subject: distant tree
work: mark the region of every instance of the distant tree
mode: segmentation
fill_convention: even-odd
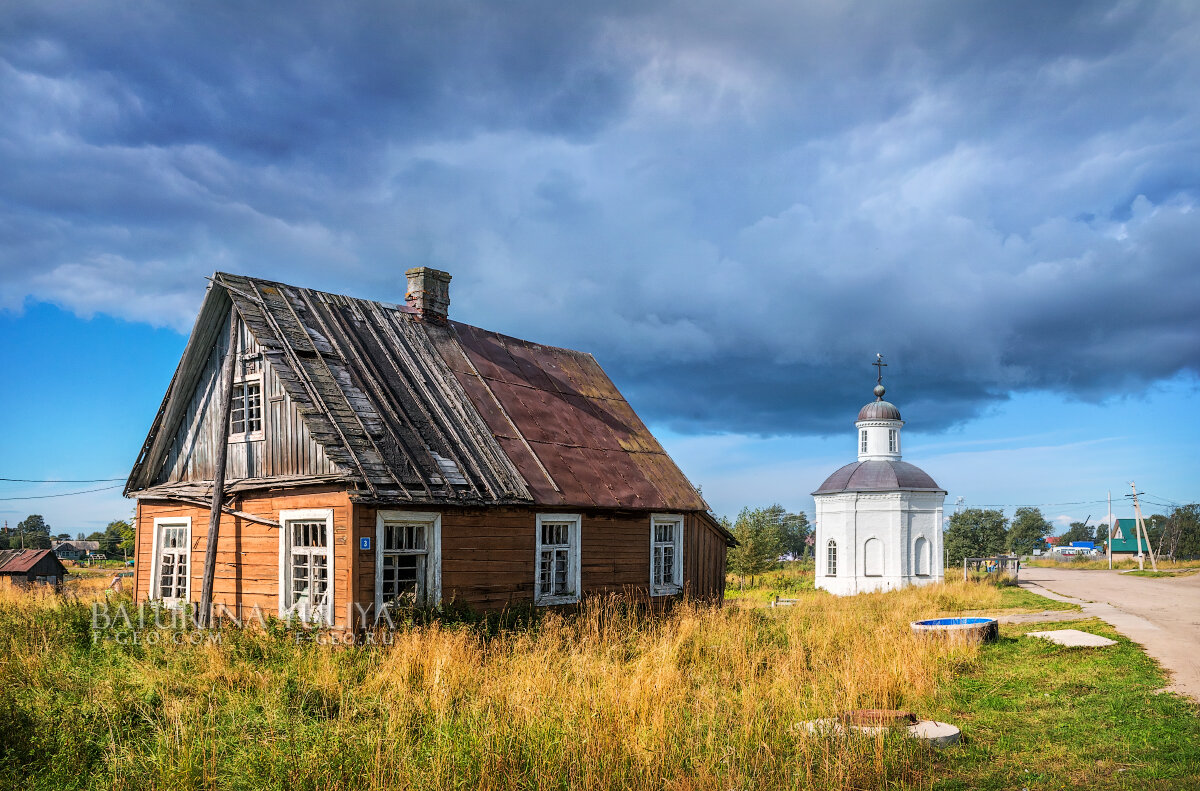
[[[783,554],[795,560],[804,556],[808,547],[807,541],[812,530],[805,512],[787,513],[780,505],[774,505],[771,509],[778,509]]]
[[[1108,541],[1109,528],[1107,523],[1101,522],[1095,527],[1095,541],[1098,547]]]
[[[1200,504],[1188,504],[1174,509],[1168,518],[1157,548],[1158,552],[1173,560],[1177,558],[1184,559],[1192,559],[1200,557]]]
[[[1096,536],[1095,527],[1089,525],[1085,522],[1072,522],[1064,533],[1059,536],[1058,546],[1066,546],[1073,542],[1095,541]]]
[[[1021,555],[1032,554],[1033,550],[1043,546],[1043,539],[1053,531],[1053,525],[1045,519],[1038,507],[1023,507],[1016,510],[1010,527],[1007,534],[1007,547],[1009,552]]]
[[[730,549],[727,557],[729,571],[741,577],[752,577],[775,567],[784,551],[783,529],[778,520],[778,512],[770,508],[751,509],[746,506],[740,513],[731,530],[739,545]]]
[[[1167,516],[1160,514],[1154,514],[1144,518],[1147,536],[1151,545],[1157,554],[1162,544],[1170,520]]]
[[[34,514],[17,524],[16,535],[9,535],[10,547],[18,548],[22,547],[26,548],[41,549],[50,548],[50,527],[41,515]]]
[[[105,540],[110,548],[104,551],[114,555],[132,552],[134,544],[134,529],[126,520],[113,520],[107,526],[105,532]]]
[[[1004,552],[1007,539],[1007,521],[1001,511],[992,509],[965,509],[955,513],[950,517],[949,524],[944,540],[948,564],[960,564],[965,557],[982,557],[993,556]]]

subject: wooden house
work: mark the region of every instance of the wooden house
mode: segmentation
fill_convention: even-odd
[[[453,600],[483,610],[521,603],[556,606],[604,591],[632,591],[651,596],[690,595],[722,599],[729,534],[711,517],[704,501],[589,354],[523,341],[447,319],[449,274],[420,267],[410,270],[405,306],[353,298],[236,275],[214,274],[185,351],[129,478],[125,495],[137,498],[136,597],[172,605],[199,601],[214,486],[222,445],[226,454],[212,588],[212,604],[245,619],[257,611],[350,627],[399,605],[431,606]]]
[[[52,541],[51,548],[57,557],[61,560],[70,560],[79,561],[94,553],[99,553],[100,546],[97,540],[75,540],[65,541]]]
[[[49,549],[11,549],[9,550],[0,550],[0,577],[22,584],[33,583],[41,583],[59,585],[63,583],[68,572],[56,555]]]

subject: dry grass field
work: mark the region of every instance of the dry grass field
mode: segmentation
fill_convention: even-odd
[[[1004,607],[1002,589],[964,583],[843,599],[802,590],[799,606],[777,609],[685,603],[656,616],[615,598],[589,600],[575,612],[508,613],[506,624],[490,618],[415,624],[394,632],[391,646],[349,647],[317,644],[281,627],[221,631],[219,642],[175,640],[170,629],[143,631],[122,627],[93,641],[91,604],[104,596],[91,581],[67,595],[0,589],[0,671],[9,682],[0,690],[0,708],[13,713],[0,735],[0,785],[42,788],[394,789],[399,788],[586,789],[932,788],[988,774],[973,752],[936,754],[903,737],[851,738],[810,735],[796,724],[851,708],[896,706],[925,715],[954,709],[954,691],[986,669],[988,647],[916,638],[907,624],[918,617]]]

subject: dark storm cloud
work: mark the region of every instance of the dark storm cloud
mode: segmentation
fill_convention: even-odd
[[[453,314],[472,323],[593,352],[646,415],[685,431],[826,432],[844,426],[846,407],[869,396],[874,352],[888,354],[890,391],[927,430],[967,419],[1014,392],[1042,388],[1090,400],[1122,395],[1197,367],[1200,345],[1197,190],[1200,183],[1199,15],[1186,4],[1115,4],[713,3],[470,3],[262,6],[152,3],[8,4],[0,25],[0,304],[15,307],[28,297],[187,329],[209,272],[223,268],[385,299],[402,299],[404,267],[426,263],[453,271]]]

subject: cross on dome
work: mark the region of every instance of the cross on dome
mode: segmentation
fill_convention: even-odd
[[[882,354],[877,353],[877,360],[872,365],[876,366],[878,371],[877,378],[877,384],[873,391],[878,400],[882,401],[883,396],[886,390],[882,384],[882,368],[887,367],[887,363],[883,362]]]

